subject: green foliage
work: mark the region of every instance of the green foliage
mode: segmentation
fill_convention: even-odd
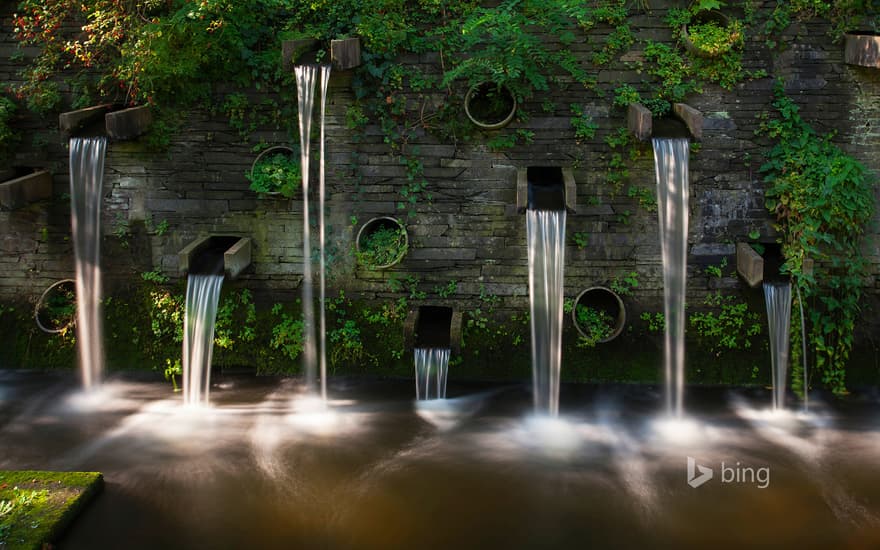
[[[577,347],[584,348],[592,348],[607,338],[612,334],[614,321],[611,315],[605,310],[591,307],[581,304],[574,305],[573,300],[566,300],[564,304],[564,312],[569,315],[574,307],[575,310],[576,324],[584,334],[579,334],[577,342]]]
[[[587,232],[574,232],[571,237],[573,243],[580,249],[584,249],[590,244],[589,233]]]
[[[658,332],[665,332],[665,315],[660,312],[642,312],[640,319],[646,323],[648,331],[653,333]]]
[[[442,298],[448,298],[453,295],[457,292],[457,281],[451,280],[444,287],[436,286],[434,287],[434,291]]]
[[[252,170],[245,175],[250,182],[250,189],[258,193],[273,194],[280,194],[287,198],[292,198],[302,183],[300,159],[299,155],[283,152],[265,155],[255,164]]]
[[[723,270],[728,266],[728,260],[725,256],[721,261],[719,265],[709,265],[705,268],[705,272],[708,276],[716,278],[723,278]]]
[[[594,138],[598,127],[590,114],[580,104],[570,104],[570,110],[573,115],[570,119],[570,122],[575,131],[575,137],[578,143]]]
[[[216,316],[214,344],[223,349],[231,349],[237,345],[254,342],[255,337],[256,309],[251,292],[247,289],[230,291],[220,302]]]
[[[719,292],[708,296],[704,304],[712,309],[691,313],[688,318],[689,327],[698,335],[700,343],[709,347],[712,353],[718,356],[726,351],[750,349],[753,345],[752,338],[760,334],[762,325],[760,315],[750,310],[747,303],[737,301],[734,296],[722,296]]]
[[[0,162],[4,163],[10,158],[15,147],[19,141],[18,135],[10,125],[10,121],[18,108],[12,100],[7,97],[0,95]]]
[[[398,261],[407,251],[405,228],[397,227],[380,227],[365,236],[359,244],[357,255],[358,262],[362,265],[374,268],[386,266]]]
[[[815,368],[822,373],[824,383],[836,393],[845,393],[845,366],[851,350],[861,294],[867,272],[866,261],[861,253],[861,240],[874,211],[872,186],[866,168],[831,142],[832,135],[820,136],[800,117],[797,105],[784,95],[782,84],[778,83],[775,90],[777,118],[763,120],[760,132],[775,141],[766,156],[767,161],[760,169],[768,188],[765,194],[765,205],[776,218],[786,262],[784,266],[809,303],[809,342],[815,356]],[[804,271],[804,261],[809,257],[816,264],[811,274]]]
[[[301,316],[295,316],[284,310],[282,304],[276,302],[271,311],[273,316],[280,319],[272,328],[272,337],[269,343],[270,347],[274,349],[279,350],[290,360],[294,360],[304,351],[304,322]]]
[[[616,278],[610,282],[610,289],[620,296],[630,296],[633,294],[633,290],[639,286],[638,274],[636,271],[632,271],[622,276]]]

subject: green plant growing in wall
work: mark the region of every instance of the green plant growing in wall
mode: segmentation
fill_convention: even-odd
[[[271,310],[272,316],[280,320],[272,327],[272,336],[269,344],[271,348],[281,351],[289,360],[294,360],[301,354],[304,349],[304,322],[301,316],[295,316],[285,311],[281,303],[275,303]]]
[[[365,236],[360,244],[357,254],[357,259],[360,264],[370,267],[379,267],[391,265],[399,260],[407,251],[407,242],[405,229],[398,227],[380,227]]]
[[[571,237],[572,242],[580,249],[582,250],[588,247],[590,243],[590,234],[587,232],[574,232]]]
[[[215,323],[215,335],[214,342],[219,348],[229,350],[240,344],[250,343],[254,341],[256,334],[256,308],[250,290],[246,289],[230,291],[221,301],[218,307]]]
[[[584,334],[579,334],[576,346],[583,348],[592,348],[602,341],[606,339],[612,334],[613,330],[614,320],[610,314],[604,310],[599,308],[595,308],[581,304],[574,306],[574,301],[569,299],[564,302],[564,313],[571,314],[573,307],[575,311],[576,323]]]
[[[435,286],[434,291],[439,297],[444,298],[448,298],[456,293],[458,285],[457,281],[451,280],[444,286]]]
[[[634,289],[639,287],[638,273],[636,271],[632,271],[614,279],[610,283],[610,289],[620,296],[632,296]]]
[[[641,320],[646,323],[648,332],[654,333],[665,331],[665,315],[660,312],[642,312],[640,316]]]
[[[301,174],[301,168],[299,155],[286,152],[266,154],[255,163],[252,170],[245,175],[250,182],[250,189],[260,194],[279,195],[290,199],[299,189],[302,183]]]
[[[714,355],[719,356],[726,351],[751,349],[752,345],[752,338],[760,334],[762,325],[760,315],[750,310],[747,303],[737,301],[734,296],[723,296],[719,293],[715,293],[708,296],[703,303],[712,309],[691,313],[688,317],[688,325],[698,336],[701,342],[708,346]]]
[[[862,290],[867,272],[867,263],[861,252],[861,242],[874,211],[872,180],[863,165],[833,144],[830,135],[820,136],[801,118],[797,105],[786,96],[781,82],[776,82],[774,104],[777,117],[764,119],[759,132],[774,141],[766,156],[767,161],[760,169],[766,183],[765,206],[776,218],[785,260],[784,268],[791,276],[794,285],[801,288],[809,318],[808,329],[809,347],[815,355],[814,368],[821,373],[826,387],[839,394],[846,391],[845,368],[851,350]],[[804,261],[811,258],[815,266],[811,272],[804,270]],[[800,352],[792,347],[792,361],[800,360]]]
[[[16,104],[8,97],[0,95],[0,162],[5,164],[11,157],[13,151],[19,140],[18,135],[10,125],[10,122],[14,115],[17,109]]]

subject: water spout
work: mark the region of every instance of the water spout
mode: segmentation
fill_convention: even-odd
[[[100,384],[104,368],[103,345],[103,328],[101,307],[102,291],[100,260],[100,248],[101,234],[100,230],[104,161],[107,142],[106,137],[90,138],[71,138],[70,146],[71,225],[75,259],[77,306],[77,347],[83,385],[88,390]]]
[[[665,384],[665,400],[667,414],[679,418],[683,417],[685,302],[687,258],[688,212],[688,169],[689,143],[687,139],[653,138],[653,144],[657,185],[658,209],[664,284],[665,341],[664,352]]]

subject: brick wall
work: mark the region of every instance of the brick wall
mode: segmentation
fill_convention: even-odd
[[[393,273],[418,276],[425,291],[458,280],[458,292],[450,301],[467,310],[482,290],[500,296],[507,308],[527,308],[527,265],[524,216],[515,210],[516,169],[534,165],[572,166],[577,182],[577,212],[568,217],[568,233],[589,233],[589,247],[567,246],[566,296],[574,297],[583,289],[636,270],[641,284],[628,304],[632,309],[658,309],[663,287],[656,213],[646,211],[624,192],[614,194],[604,179],[609,150],[602,139],[625,123],[624,113],[611,107],[611,93],[600,96],[568,84],[535,96],[522,108],[530,115],[527,122],[514,122],[510,128],[534,131],[534,141],[496,154],[479,139],[457,147],[423,132],[410,146],[418,146],[433,200],[419,202],[415,217],[395,209],[406,174],[376,127],[369,126],[357,137],[345,124],[345,111],[353,100],[349,75],[333,76],[326,129],[329,232],[333,253],[331,285],[368,297],[388,296],[387,273],[356,268],[350,250],[359,225],[380,214],[406,218],[412,250]],[[135,279],[138,272],[156,268],[178,277],[177,252],[196,237],[207,234],[249,235],[254,241],[254,265],[242,276],[242,284],[265,296],[294,295],[302,279],[302,200],[258,199],[243,176],[256,156],[251,149],[255,142],[285,143],[284,131],[261,126],[245,144],[221,117],[193,110],[166,153],[149,153],[141,142],[112,143],[106,158],[103,272],[111,288]],[[744,83],[730,92],[711,86],[687,101],[706,115],[701,151],[690,159],[691,201],[688,298],[695,302],[717,287],[744,292],[746,286],[733,275],[711,280],[703,270],[727,257],[733,267],[735,243],[755,228],[772,237],[772,223],[763,206],[763,187],[757,171],[765,144],[754,137],[757,115],[769,109],[772,77]],[[791,27],[786,52],[771,52],[758,40],[748,42],[745,65],[784,78],[787,91],[802,108],[802,115],[820,131],[837,130],[837,142],[877,174],[880,167],[880,72],[842,64],[843,48],[826,37],[827,26],[820,23]],[[14,160],[17,165],[48,167],[55,173],[55,201],[0,214],[0,300],[34,298],[56,279],[72,276],[72,251],[69,239],[67,152],[55,120],[26,116],[19,121],[24,145]],[[597,73],[600,88],[608,91],[625,81],[641,88],[642,77],[625,64],[641,58],[638,42],[621,60]],[[672,41],[659,1],[652,11],[630,19],[638,38]],[[0,79],[14,82],[19,66],[11,60],[15,45],[10,35],[10,4],[5,2],[0,41]],[[571,103],[582,104],[600,126],[595,138],[578,144],[569,121]],[[630,183],[652,190],[654,182],[651,148],[646,144],[641,158],[631,163]],[[866,245],[874,281],[866,305],[876,302],[880,281],[880,251],[876,224]],[[406,61],[436,70],[435,59],[410,55]],[[127,222],[131,235],[123,241],[114,235]],[[164,220],[170,227],[160,236],[150,227]],[[877,311],[868,306],[866,316],[876,324]],[[573,46],[574,51],[588,52],[586,44]],[[593,38],[609,31],[599,28]]]

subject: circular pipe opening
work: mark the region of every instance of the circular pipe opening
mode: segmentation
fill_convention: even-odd
[[[605,287],[596,286],[585,289],[575,299],[571,314],[573,323],[579,334],[585,338],[594,339],[593,330],[588,323],[606,322],[606,326],[598,327],[600,333],[608,333],[595,341],[601,343],[609,342],[621,334],[626,321],[626,312],[624,303],[618,294]]]
[[[34,316],[37,326],[43,331],[50,334],[56,334],[64,332],[74,325],[76,320],[76,282],[72,279],[63,279],[52,284],[41,295],[34,308]]]
[[[376,217],[365,223],[359,230],[356,240],[356,256],[359,263],[372,269],[386,269],[395,265],[402,261],[408,250],[408,235],[406,229],[400,221],[391,217]]]
[[[291,198],[301,187],[302,180],[299,156],[293,148],[282,145],[276,145],[263,150],[254,160],[247,175],[252,190],[263,195]]]
[[[472,123],[483,129],[490,130],[500,129],[507,125],[513,120],[517,107],[517,101],[509,89],[491,82],[484,82],[471,87],[466,94],[464,102],[465,113]]]

